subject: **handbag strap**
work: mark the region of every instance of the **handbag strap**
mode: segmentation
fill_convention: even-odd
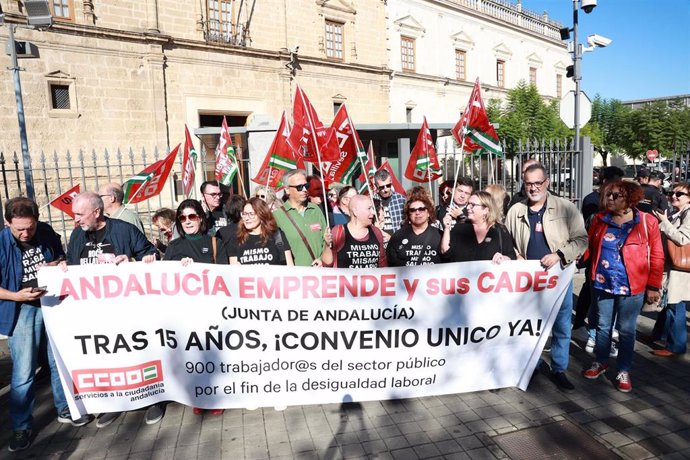
[[[646,214],[644,213],[640,213],[643,221],[643,225],[645,232],[646,241],[647,249],[647,260],[648,270],[650,266],[650,252],[649,237],[647,225],[646,220]]]
[[[279,208],[285,214],[288,219],[293,225],[305,246],[313,262],[316,258],[304,234],[301,230],[298,225],[295,221],[286,210],[283,206]]]

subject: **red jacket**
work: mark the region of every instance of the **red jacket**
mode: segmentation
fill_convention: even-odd
[[[639,222],[635,224],[625,241],[621,251],[622,259],[625,266],[632,295],[644,293],[646,289],[661,290],[664,267],[664,256],[661,236],[657,219],[649,214],[635,210],[639,217]],[[589,247],[584,259],[590,258],[592,264],[591,277],[593,282],[599,261],[602,239],[609,225],[601,219],[608,212],[600,212],[594,218],[590,225],[588,234],[589,242]]]

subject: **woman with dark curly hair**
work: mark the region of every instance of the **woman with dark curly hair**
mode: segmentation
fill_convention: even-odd
[[[422,187],[417,186],[409,191],[403,210],[403,223],[400,229],[394,233],[388,242],[386,251],[389,266],[431,265],[440,263],[440,248],[441,234],[439,230],[431,225],[436,219],[436,211],[427,191]]]
[[[278,227],[276,221],[267,204],[258,197],[252,197],[245,203],[237,229],[237,239],[228,241],[227,248],[230,264],[253,265],[294,265],[292,254],[288,241],[284,233]]]
[[[589,246],[584,258],[591,261],[592,296],[596,326],[595,352],[596,360],[583,374],[585,378],[596,379],[608,369],[611,344],[611,333],[616,315],[619,330],[618,373],[616,378],[618,391],[627,392],[633,390],[629,374],[632,364],[637,318],[644,302],[653,303],[659,301],[664,267],[664,256],[658,222],[656,218],[635,208],[643,197],[643,191],[637,183],[624,181],[606,183],[600,192],[600,211],[593,219],[589,229]]]

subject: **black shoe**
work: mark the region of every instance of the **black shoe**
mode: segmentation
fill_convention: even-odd
[[[108,426],[114,422],[121,414],[121,412],[112,412],[108,413],[103,413],[98,416],[96,424],[97,428],[103,428]]]
[[[163,418],[164,414],[163,404],[155,404],[147,408],[145,416],[145,423],[148,425],[156,424]]]
[[[78,427],[84,426],[94,420],[94,416],[90,414],[87,414],[77,419],[72,419],[71,415],[68,408],[66,408],[58,415],[57,420],[59,423],[70,424],[73,426]]]
[[[566,392],[573,392],[575,389],[574,385],[569,381],[564,372],[559,372],[555,373],[551,373],[551,378],[561,391]]]
[[[31,439],[32,431],[29,429],[25,430],[15,431],[12,438],[11,437],[8,447],[8,451],[12,452],[24,450],[30,447],[31,443]]]

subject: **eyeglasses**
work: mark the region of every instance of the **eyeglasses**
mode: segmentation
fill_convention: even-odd
[[[537,189],[541,189],[544,184],[545,184],[546,180],[545,178],[545,180],[533,182],[524,182],[524,185],[528,188],[534,187]]]
[[[199,221],[200,217],[196,214],[189,214],[187,215],[179,215],[178,219],[180,223],[185,223],[188,219],[190,222],[194,222]]]
[[[222,195],[222,193],[204,193],[204,195],[208,195],[213,197],[216,198],[221,197]]]
[[[476,203],[468,202],[466,206],[469,209],[471,209],[478,206],[485,209],[486,205],[480,203]]]
[[[690,196],[688,193],[679,191],[674,191],[676,192],[670,192],[669,191],[668,196],[672,198],[675,196],[675,198],[679,198],[683,196]]]
[[[252,218],[256,216],[256,213],[254,212],[242,212],[241,215],[244,218]]]
[[[381,189],[385,189],[390,188],[392,187],[392,183],[387,183],[389,184],[382,184],[377,186],[377,188]]]
[[[304,184],[293,185],[289,185],[289,187],[294,188],[299,192],[310,189],[309,188],[309,183],[302,183]]]
[[[610,197],[614,200],[616,200],[620,197],[624,197],[624,195],[620,192],[609,192],[611,191],[607,192],[605,196],[608,198],[609,197]]]
[[[410,208],[408,210],[409,214],[412,214],[418,212],[422,212],[427,211],[427,208],[423,206],[422,207]]]

